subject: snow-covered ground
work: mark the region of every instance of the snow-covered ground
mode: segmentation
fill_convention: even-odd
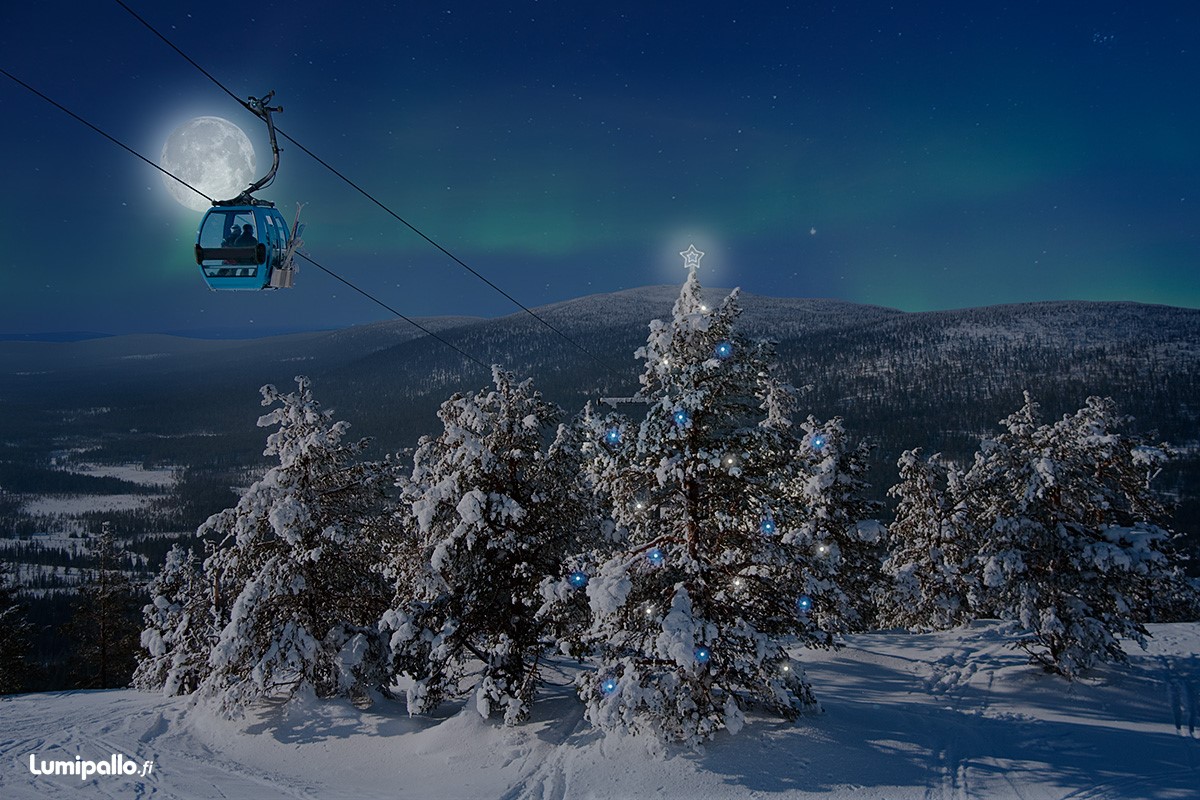
[[[148,506],[159,497],[155,495],[127,494],[95,495],[89,494],[74,494],[72,495],[37,495],[25,501],[21,509],[23,513],[29,516],[49,516],[56,515],[69,516],[82,514],[88,512],[125,511],[140,509]]]
[[[74,595],[79,586],[92,577],[90,570],[65,566],[11,562],[16,585],[23,587],[18,594],[22,598],[40,598],[60,594]]]
[[[160,467],[146,470],[141,464],[104,465],[89,463],[81,463],[70,466],[69,471],[96,477],[112,477],[140,485],[158,487],[168,487],[174,483],[177,469],[173,467]]]
[[[1023,800],[1122,798],[1173,800],[1200,796],[1200,624],[1157,625],[1147,653],[1132,646],[1130,665],[1106,668],[1073,685],[1029,667],[995,623],[979,623],[949,633],[915,636],[890,633],[849,637],[844,650],[802,653],[825,711],[792,724],[755,716],[738,736],[721,735],[700,753],[671,748],[656,756],[646,739],[605,738],[582,720],[582,707],[565,687],[548,692],[535,706],[532,722],[512,729],[479,718],[471,704],[434,719],[408,719],[399,705],[360,711],[344,702],[313,702],[260,710],[241,722],[228,722],[180,701],[129,691],[29,695],[0,700],[0,797],[9,799],[57,797],[254,798],[490,798],[544,800],[567,798],[820,798],[830,800],[849,798],[1019,798]],[[115,753],[154,768],[144,777],[32,775],[29,755],[45,760],[106,760]]]
[[[86,552],[88,548],[87,540],[81,537],[83,526],[73,519],[59,523],[70,530],[32,534],[26,539],[14,538],[10,539],[0,538],[0,554],[7,550],[15,550],[28,546],[32,546],[45,550],[58,550],[75,554]]]

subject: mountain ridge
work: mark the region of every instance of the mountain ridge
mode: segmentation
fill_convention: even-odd
[[[1166,478],[1166,488],[1192,504],[1200,487],[1200,310],[1122,301],[1046,301],[916,313],[821,298],[779,298],[740,292],[743,333],[775,340],[782,377],[803,389],[798,404],[801,416],[844,417],[849,432],[876,445],[872,481],[880,493],[893,479],[898,452],[915,446],[964,459],[1030,391],[1051,419],[1079,408],[1090,395],[1112,396],[1141,430],[1154,430],[1184,451]],[[184,458],[209,456],[255,464],[262,449],[258,387],[271,382],[286,391],[297,373],[311,378],[317,398],[388,452],[403,450],[437,428],[436,409],[451,393],[474,391],[490,383],[488,371],[400,320],[385,320],[349,328],[247,340],[194,340],[160,336],[126,336],[76,342],[0,342],[0,433],[0,440],[29,445],[72,434],[100,444],[102,457],[117,459],[161,458],[167,445],[149,440],[205,433]],[[645,341],[650,319],[669,317],[679,287],[650,286],[564,300],[532,310],[587,350],[587,354],[522,311],[494,319],[448,315],[418,321],[484,364],[496,363],[534,381],[543,394],[573,415],[588,400],[635,393],[642,365],[632,355]],[[706,287],[702,296],[715,308],[728,290]],[[78,409],[106,408],[104,414],[79,416]],[[1200,506],[1190,513],[1200,523]]]

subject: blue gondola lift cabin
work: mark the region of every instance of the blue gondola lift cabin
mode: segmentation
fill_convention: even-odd
[[[257,290],[292,287],[296,270],[293,261],[299,229],[291,229],[273,203],[251,196],[273,181],[279,165],[279,150],[271,114],[283,108],[268,106],[273,92],[262,98],[250,98],[246,106],[267,123],[274,162],[268,174],[251,185],[236,198],[216,201],[201,221],[195,247],[195,257],[205,281],[212,290]]]

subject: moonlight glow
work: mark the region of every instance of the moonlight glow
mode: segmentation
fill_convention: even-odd
[[[162,168],[216,200],[234,198],[254,180],[255,158],[253,145],[247,136],[238,126],[220,117],[202,116],[193,119],[176,128],[168,137],[163,147],[159,163]],[[203,211],[210,207],[209,201],[168,176],[163,175],[164,184],[172,197],[182,205],[194,211]]]

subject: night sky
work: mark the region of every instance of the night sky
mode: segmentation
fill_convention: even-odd
[[[701,281],[773,296],[830,297],[915,311],[1055,299],[1126,300],[1200,308],[1200,4],[1190,2],[847,3],[759,4],[649,3],[193,3],[131,1],[131,6],[240,96],[276,91],[278,126],[528,306],[629,287],[683,281],[680,252],[692,241],[705,252]],[[293,290],[250,294],[209,292],[190,253],[200,216],[171,200],[157,172],[0,75],[3,192],[0,196],[0,334],[71,330],[207,332],[339,327],[388,317],[384,311],[309,266]],[[155,161],[170,130],[197,115],[225,116],[254,140],[260,168],[269,161],[265,127],[113,2],[4,3],[0,13],[0,65]],[[517,309],[286,142],[279,178],[264,196],[291,218],[297,202],[305,203],[307,253],[409,315],[504,315]]]

